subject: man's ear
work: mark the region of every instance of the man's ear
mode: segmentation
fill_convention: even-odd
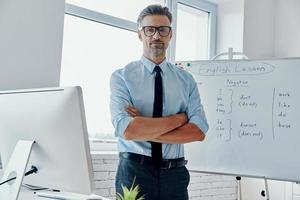
[[[142,38],[141,31],[138,31],[138,36],[140,40],[141,42],[142,40]]]
[[[172,31],[171,29],[170,36],[170,40],[172,37]]]

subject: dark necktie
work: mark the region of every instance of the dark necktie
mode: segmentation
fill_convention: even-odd
[[[161,68],[159,66],[155,66],[154,71],[156,72],[155,81],[155,89],[154,98],[153,113],[153,117],[156,118],[162,117],[163,101],[162,79],[160,72],[161,72]],[[159,165],[162,159],[162,145],[161,143],[151,142],[152,153],[152,157],[153,161],[156,166],[160,166]]]

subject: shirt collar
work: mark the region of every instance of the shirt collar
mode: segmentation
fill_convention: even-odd
[[[154,63],[147,58],[143,56],[142,55],[141,61],[146,68],[151,73],[153,73],[153,71],[156,65],[157,67],[157,64]],[[167,66],[167,62],[165,58],[164,61],[158,65],[161,68],[162,72],[164,72],[165,71]]]

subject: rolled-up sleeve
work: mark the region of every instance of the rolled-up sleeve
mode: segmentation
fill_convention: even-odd
[[[112,75],[110,81],[110,89],[111,93],[110,100],[110,107],[111,117],[112,123],[115,129],[115,136],[118,137],[124,137],[124,133],[127,127],[133,118],[125,111],[125,107],[129,105],[132,105],[130,95],[123,78],[122,74],[122,70],[116,70]]]
[[[204,134],[206,134],[209,128],[205,114],[203,106],[202,106],[200,97],[197,85],[193,78],[192,77],[193,83],[190,92],[188,106],[186,114],[187,114],[189,121],[189,123],[193,123],[193,124],[197,125],[198,128],[201,129]]]

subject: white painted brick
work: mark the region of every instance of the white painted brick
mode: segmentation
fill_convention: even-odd
[[[192,190],[204,189],[211,188],[221,188],[225,187],[228,188],[233,187],[231,188],[236,188],[236,183],[234,182],[223,181],[220,181],[216,182],[204,182],[194,183],[190,183],[189,189],[190,188]]]
[[[111,188],[115,186],[115,181],[113,180],[107,180],[103,181],[95,181],[95,188],[98,189]]]
[[[96,189],[95,194],[105,197],[106,197],[110,196],[110,192],[109,188],[107,189]]]
[[[201,182],[209,182],[218,181],[222,180],[222,177],[219,175],[211,175],[209,176],[201,176],[200,179]]]
[[[116,171],[113,171],[109,172],[109,179],[115,179],[116,175]]]
[[[102,159],[96,159],[98,160],[93,160],[92,163],[93,165],[102,164],[104,163],[104,160]]]
[[[213,195],[209,196],[202,196],[194,197],[190,197],[189,200],[237,200],[236,196],[216,196]]]
[[[96,171],[116,171],[117,169],[117,165],[115,164],[97,164],[93,165],[93,170]]]
[[[96,153],[98,154],[92,154],[92,160],[97,159],[112,159],[117,160],[119,159],[118,154],[110,154],[100,153],[102,154],[98,153],[100,154]]]
[[[200,190],[200,194],[201,196],[216,195],[228,194],[232,195],[230,194],[235,194],[237,192],[236,189],[237,188],[216,188],[210,189],[211,188],[207,189]]]
[[[97,171],[95,172],[94,173],[94,178],[95,182],[97,180],[106,180],[111,179],[109,172],[101,172]]]
[[[113,164],[117,165],[118,164],[118,160],[114,159],[104,159],[103,162],[105,164]]]
[[[110,196],[115,196],[116,192],[115,187],[113,188],[108,189],[110,190]]]
[[[200,190],[189,190],[189,197],[199,197],[201,193],[200,194]]]

